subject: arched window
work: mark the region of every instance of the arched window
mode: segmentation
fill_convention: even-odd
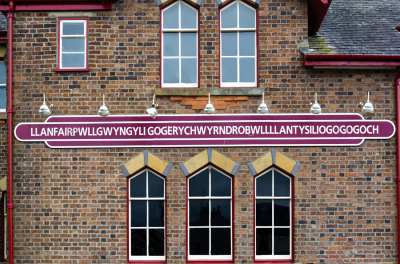
[[[235,1],[220,10],[220,78],[220,87],[256,87],[258,82],[257,51],[257,13],[255,8],[241,1]]]
[[[227,260],[231,261],[233,248],[232,245],[233,238],[232,221],[233,212],[232,201],[232,178],[219,170],[211,166],[207,166],[206,168],[188,178],[188,207],[188,260],[211,260],[218,261]]]
[[[161,87],[198,87],[198,10],[187,4],[182,1],[178,1],[162,9],[161,15],[162,17],[161,31],[161,55],[162,59],[161,66]]]

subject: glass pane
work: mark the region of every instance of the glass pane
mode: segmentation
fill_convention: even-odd
[[[283,200],[274,200],[274,225],[277,226],[290,226],[290,200],[285,200],[287,199]]]
[[[175,3],[168,8],[163,11],[163,28],[166,29],[178,29],[179,27],[179,3]]]
[[[147,217],[147,201],[130,201],[131,203],[131,227],[146,227],[147,225],[146,221]]]
[[[281,197],[290,197],[290,179],[281,173],[276,170],[275,169],[274,176],[274,196]]]
[[[209,170],[207,169],[200,172],[200,173],[195,176],[191,177],[189,180],[189,196],[193,197],[196,196],[208,196],[209,194]]]
[[[197,50],[197,46],[196,37],[197,33],[181,33],[181,56],[196,56]]]
[[[272,196],[272,170],[269,171],[263,175],[256,178],[256,196]]]
[[[65,35],[84,35],[84,23],[82,22],[73,22],[71,23],[63,22],[63,30],[62,34]]]
[[[230,255],[231,253],[231,233],[230,228],[212,228],[211,231],[211,255]]]
[[[83,53],[78,54],[74,53],[67,53],[69,54],[64,53],[63,55],[62,53],[62,67],[65,68],[75,67],[76,68],[81,68],[85,67],[85,54]]]
[[[148,197],[153,198],[164,197],[164,179],[156,175],[150,171],[148,171]]]
[[[231,225],[230,221],[231,217],[231,200],[227,200],[223,199],[224,200],[217,199],[219,200],[211,200],[211,207],[212,205],[211,212],[211,225],[214,226],[229,226]]]
[[[164,79],[164,83],[179,83],[179,59],[164,59],[163,69],[164,73],[163,77]]]
[[[187,5],[183,3],[181,3],[181,28],[184,29],[196,29],[197,27],[197,11]]]
[[[189,254],[192,255],[209,255],[209,229],[207,228],[190,228],[189,233],[189,241],[190,239],[189,246]]]
[[[6,88],[4,87],[0,87],[0,109],[6,109],[6,105],[7,95]]]
[[[222,56],[236,56],[237,54],[237,32],[227,32],[225,33],[221,33],[222,41]]]
[[[146,197],[146,171],[145,171],[140,174],[132,178],[131,177],[130,183],[130,187],[129,185],[130,191],[130,197],[135,198],[141,197],[140,198]]]
[[[255,56],[255,32],[239,32],[239,55],[242,56]]]
[[[149,256],[164,256],[164,229],[149,229]]]
[[[209,224],[209,200],[204,199],[200,199],[198,200],[190,200],[189,203],[189,225],[192,226],[208,226]]]
[[[197,59],[182,59],[181,62],[181,83],[197,83]]]
[[[147,255],[146,246],[146,229],[131,229],[131,255],[134,256],[145,256]]]
[[[163,41],[164,55],[162,56],[179,56],[179,33],[163,33]]]
[[[256,226],[272,226],[272,200],[265,200],[257,199],[256,202]]]
[[[274,254],[277,255],[290,255],[290,229],[288,228],[275,228],[274,231]]]
[[[6,68],[5,63],[4,61],[0,61],[0,84],[4,84],[5,86],[6,82]]]
[[[149,203],[149,227],[164,227],[164,200],[150,200]]]
[[[237,82],[237,58],[222,58],[222,82]]]
[[[245,5],[246,4],[239,3],[239,28],[255,28],[255,9]]]
[[[85,50],[85,38],[63,38],[62,41],[62,52],[84,52]]]
[[[255,58],[240,58],[240,82],[255,82]]]
[[[214,169],[211,169],[211,195],[214,196],[231,196],[231,178],[225,175]]]
[[[238,4],[234,3],[221,11],[221,28],[237,28],[237,5]]]
[[[272,255],[272,228],[256,228],[256,255]]]

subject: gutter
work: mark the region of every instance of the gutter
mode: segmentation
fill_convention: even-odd
[[[37,11],[83,11],[106,10],[112,10],[112,0],[101,0],[103,1],[95,0],[87,0],[83,1],[75,0],[56,0],[58,1],[50,0],[12,0],[14,1],[6,0],[0,0],[0,11],[5,12],[9,11],[9,5],[12,1],[14,7],[13,12],[30,11],[32,12]]]
[[[396,91],[396,99],[397,121],[396,125],[397,139],[397,177],[395,180],[397,183],[397,206],[398,237],[398,252],[400,252],[400,223],[399,219],[400,213],[400,155],[399,157],[400,151],[400,130],[399,132],[400,126],[400,72],[396,77],[395,81]],[[400,264],[400,258],[398,255],[398,263]]]
[[[307,54],[303,54],[303,58],[304,66],[343,66],[347,67],[356,66],[389,66],[393,67],[400,66],[400,55],[340,55],[336,54],[330,55],[322,55],[318,54],[314,55]]]

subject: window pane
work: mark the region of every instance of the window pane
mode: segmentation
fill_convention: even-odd
[[[145,256],[147,255],[146,246],[146,229],[132,229],[131,232],[131,255],[134,256]]]
[[[6,84],[6,68],[5,63],[4,61],[0,61],[0,84]]]
[[[237,82],[237,58],[222,58],[222,82]]]
[[[287,199],[283,200],[274,200],[274,225],[277,226],[290,226],[290,200],[285,200]]]
[[[7,97],[6,88],[4,87],[0,87],[0,109],[6,109],[6,103]]]
[[[149,227],[164,227],[164,200],[159,200],[153,201],[155,200],[150,200],[149,203]]]
[[[182,59],[181,62],[181,82],[184,83],[197,83],[197,59]]]
[[[239,55],[242,56],[255,56],[255,32],[239,32]]]
[[[263,175],[256,178],[256,196],[272,196],[272,170],[269,171]]]
[[[163,28],[166,29],[178,29],[179,27],[179,3],[176,3],[171,6],[163,11]]]
[[[209,255],[209,229],[207,228],[190,228],[189,233],[190,238],[189,247],[189,254],[192,255]]]
[[[216,200],[211,200],[211,207],[212,205],[211,212],[211,225],[214,226],[230,226],[231,212],[231,200],[226,200],[214,199]]]
[[[240,58],[240,82],[255,82],[255,58]]]
[[[237,32],[227,32],[225,33],[221,33],[222,41],[222,56],[236,56],[237,54]]]
[[[226,8],[221,11],[221,28],[237,28],[237,4],[235,3],[230,6]]]
[[[230,228],[212,228],[211,231],[211,255],[230,255],[231,253],[231,233]]]
[[[141,197],[141,198],[146,197],[146,171],[145,171],[140,174],[139,175],[132,178],[131,177],[130,183],[130,187],[129,185],[130,191],[130,197],[134,198]]]
[[[197,27],[197,11],[183,3],[181,3],[181,28],[184,29],[196,29]]]
[[[214,169],[211,169],[211,195],[214,196],[231,196],[231,178],[227,176],[224,175],[218,171]]]
[[[65,35],[84,35],[84,23],[82,22],[74,22],[70,23],[64,22],[63,25],[63,30],[62,34]]]
[[[85,38],[63,38],[62,41],[62,52],[84,52],[85,50]]]
[[[288,228],[275,228],[274,231],[274,254],[277,255],[290,255],[290,229]]]
[[[65,68],[74,67],[79,68],[83,68],[85,65],[85,54],[81,53],[80,54],[72,53],[64,54],[66,53],[62,54],[62,67]]]
[[[164,59],[163,69],[164,73],[163,79],[164,77],[164,83],[179,83],[179,59]]]
[[[156,175],[150,171],[148,171],[148,197],[153,198],[164,197],[164,179]]]
[[[256,255],[272,255],[272,229],[270,228],[256,228]]]
[[[164,229],[149,229],[149,256],[164,256]]]
[[[163,39],[164,56],[179,56],[179,33],[163,33],[164,38]]]
[[[275,170],[274,175],[274,196],[281,197],[290,197],[290,179],[279,172]]]
[[[181,33],[181,56],[196,56],[197,47],[196,36],[198,34],[194,33]]]
[[[263,200],[257,199],[256,202],[256,226],[272,226],[272,200]]]
[[[255,9],[252,8],[245,5],[246,4],[239,3],[239,28],[255,28]]]
[[[131,203],[131,227],[146,227],[147,225],[146,221],[147,217],[147,201],[130,201]]]
[[[207,169],[200,172],[200,173],[195,176],[191,177],[189,180],[189,196],[193,197],[196,196],[208,196],[209,194],[209,170]]]
[[[189,203],[189,222],[190,226],[208,226],[209,224],[209,200],[203,199],[199,199],[201,200],[190,200]]]

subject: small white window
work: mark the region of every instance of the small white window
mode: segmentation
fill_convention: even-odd
[[[257,52],[256,11],[253,7],[239,1],[236,1],[221,9],[220,14],[221,21],[220,26],[221,35],[220,44],[220,87],[256,87],[258,71],[257,66]]]
[[[162,10],[162,34],[161,39],[162,47],[161,51],[162,55],[161,70],[161,79],[162,87],[198,87],[198,10],[181,1],[180,0]]]
[[[88,32],[87,28],[88,20],[86,19],[60,19],[59,24],[59,55],[58,53],[59,70],[88,70],[88,55],[87,51],[88,45]]]

